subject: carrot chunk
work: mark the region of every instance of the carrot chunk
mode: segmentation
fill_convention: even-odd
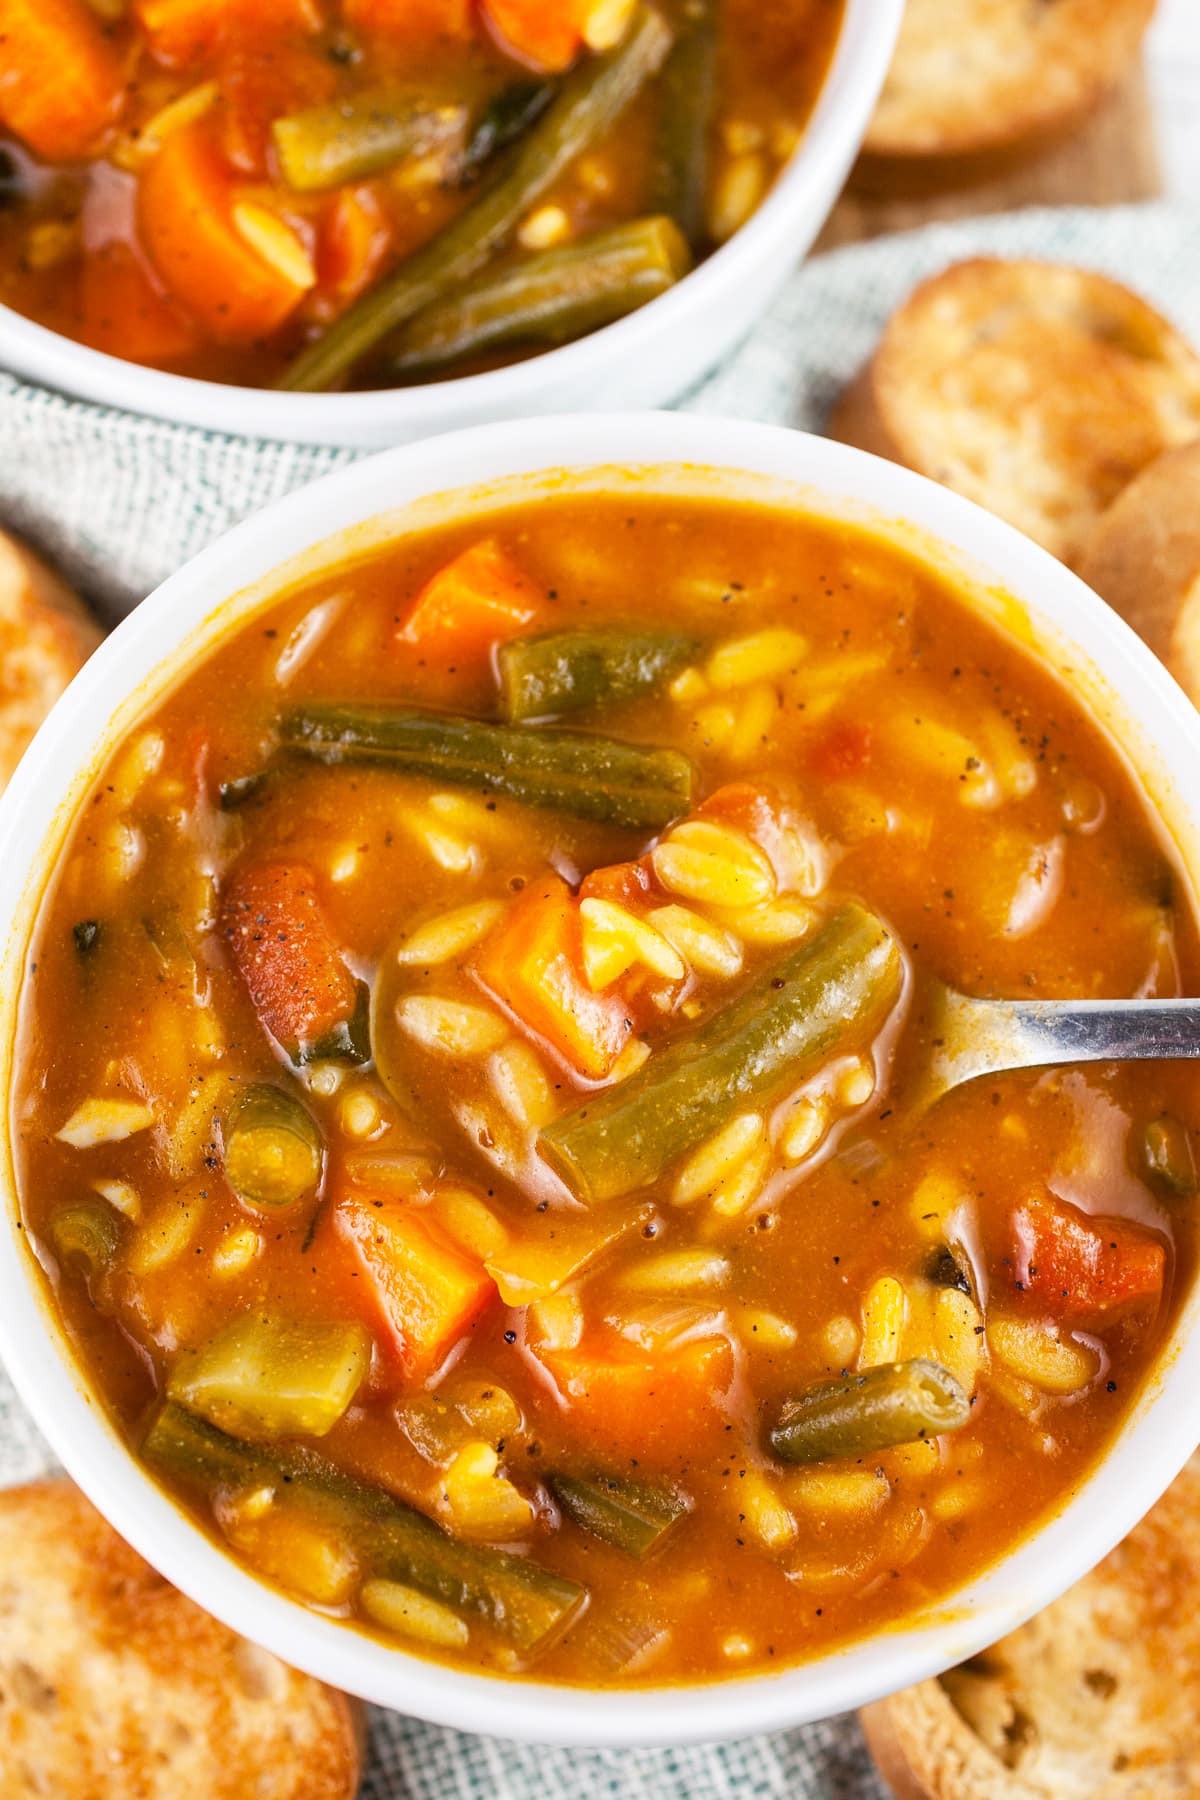
[[[155,56],[173,66],[185,66],[214,55],[232,29],[242,36],[251,31],[267,42],[286,32],[311,33],[321,28],[322,18],[317,0],[136,0],[137,18]]]
[[[81,273],[80,303],[82,319],[81,337],[91,347],[135,362],[159,364],[176,361],[195,349],[198,339],[186,320],[158,295],[130,247],[114,242],[85,259]]]
[[[539,1358],[550,1372],[568,1409],[572,1434],[590,1442],[597,1449],[657,1462],[692,1453],[721,1427],[721,1401],[733,1377],[732,1351],[727,1338],[708,1338],[653,1355],[598,1355],[572,1351],[539,1350]]]
[[[584,0],[483,0],[483,16],[502,47],[513,55],[546,72],[562,72],[573,62],[583,46]]]
[[[125,73],[121,60],[104,35],[98,20],[82,0],[0,0],[0,120],[35,152],[51,161],[69,161],[83,156],[118,113],[125,91]]]
[[[301,864],[274,863],[249,866],[236,871],[224,895],[220,925],[263,1028],[290,1053],[319,1043],[351,1021],[359,1005],[358,984],[343,961],[320,904],[312,871]]]
[[[1062,1202],[1033,1198],[1014,1215],[1016,1280],[1024,1291],[1045,1303],[1059,1320],[1077,1323],[1099,1322],[1136,1307],[1155,1308],[1161,1297],[1165,1272],[1164,1246],[1147,1230],[1123,1220],[1093,1218]]]
[[[318,285],[311,304],[312,314],[325,320],[336,316],[368,287],[386,262],[393,238],[389,219],[373,187],[365,185],[342,189],[332,199],[322,221],[318,243],[317,268]]]
[[[138,215],[143,242],[165,284],[213,340],[232,343],[250,342],[270,334],[291,314],[311,284],[281,263],[269,261],[238,232],[233,219],[234,184],[207,130],[205,120],[172,132],[142,174],[138,195]]]
[[[444,1239],[418,1205],[392,1194],[380,1200],[367,1194],[347,1193],[338,1197],[333,1212],[334,1233],[352,1252],[364,1281],[370,1307],[407,1374],[421,1377],[435,1369],[497,1297],[497,1289],[482,1267]]]
[[[535,619],[534,591],[523,571],[495,540],[486,539],[470,547],[436,573],[423,588],[398,635],[401,642],[418,648],[425,656],[450,659],[458,669],[484,666],[494,645],[517,635]]]
[[[563,880],[552,876],[523,896],[498,929],[486,940],[475,961],[474,973],[481,986],[578,1074],[595,1081],[607,1077],[628,1041],[633,1027],[625,1002],[614,992],[593,992],[584,975],[581,930],[577,904]]]
[[[441,39],[461,41],[474,35],[473,0],[344,0],[344,12],[347,23],[354,29],[411,42],[427,43]]]

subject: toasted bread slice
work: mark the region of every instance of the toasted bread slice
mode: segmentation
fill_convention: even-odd
[[[101,629],[76,596],[40,558],[10,535],[0,531],[0,787],[5,785],[42,719],[101,638]]]
[[[1200,440],[1153,461],[1119,496],[1099,520],[1078,561],[1079,574],[1133,626],[1169,668],[1194,703],[1200,706]]]
[[[1088,540],[1103,509],[1152,459],[1200,434],[1200,357],[1170,323],[1131,290],[1100,274],[1051,263],[981,258],[958,263],[920,285],[891,317],[874,356],[835,410],[829,432],[934,477],[1005,518],[1066,561]]]
[[[165,1582],[112,1531],[71,1483],[54,1479],[0,1493],[0,1795],[16,1800],[274,1800],[350,1800],[358,1786],[360,1762],[358,1710],[347,1698],[290,1669],[214,1621]]]
[[[1009,147],[1067,130],[1093,109],[1131,65],[1155,8],[1152,0],[962,0],[908,0],[898,44],[864,147],[870,154],[894,157],[960,156]]]
[[[1114,1552],[1056,1603],[974,1661],[866,1709],[861,1717],[873,1755],[898,1800],[1183,1800],[1200,1791],[1200,1456],[1194,1458],[1158,1505]]]

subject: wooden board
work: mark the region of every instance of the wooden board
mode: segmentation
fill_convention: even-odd
[[[1162,178],[1145,75],[1140,66],[1080,131],[1062,140],[1001,158],[913,163],[897,159],[861,158],[817,244],[819,251],[934,222],[1041,205],[1106,205],[1153,199],[1162,193]]]

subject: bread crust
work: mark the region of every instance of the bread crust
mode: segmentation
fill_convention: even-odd
[[[871,155],[910,159],[962,156],[1012,147],[1068,131],[1093,110],[1130,67],[1154,11],[1154,0],[993,0],[908,0],[896,52],[863,148]]]
[[[0,788],[5,785],[44,716],[101,639],[101,629],[71,589],[32,550],[11,535],[0,530]]]
[[[961,492],[1006,519],[1064,560],[1073,560],[1116,495],[1154,458],[1200,434],[1200,357],[1171,323],[1129,288],[1095,272],[1039,261],[977,258],[958,263],[920,284],[889,320],[873,358],[831,415],[830,434],[887,456]]]
[[[351,1800],[360,1781],[361,1709],[356,1702],[289,1668],[216,1622],[168,1584],[119,1538],[68,1480],[49,1480],[0,1492],[0,1792],[6,1800],[98,1800],[322,1800]]]
[[[1171,671],[1195,704],[1200,705],[1200,440],[1153,461],[1118,497],[1099,520],[1077,564],[1081,577],[1133,626]]]
[[[871,1751],[898,1800],[1184,1800],[1200,1791],[1200,1750],[1194,1729],[1200,1694],[1200,1463],[1196,1457],[1156,1507],[1115,1551],[1063,1597],[975,1661],[863,1710],[862,1722]]]

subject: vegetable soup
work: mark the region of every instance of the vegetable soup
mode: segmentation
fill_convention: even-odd
[[[861,526],[732,501],[560,494],[402,539],[279,593],[180,677],[115,749],[79,812],[45,897],[24,991],[14,1115],[24,1227],[77,1357],[135,1457],[230,1553],[271,1583],[381,1639],[475,1668],[598,1687],[717,1679],[801,1659],[912,1613],[983,1571],[1075,1492],[1129,1411],[1194,1271],[1196,1076],[1181,1065],[1067,1068],[979,1079],[927,1109],[916,1101],[933,977],[975,994],[1086,997],[1197,992],[1200,960],[1190,896],[1144,792],[1086,705],[942,573]]]
[[[0,0],[0,302],[98,350],[180,374],[259,387],[384,387],[475,372],[584,335],[662,294],[751,217],[800,139],[836,43],[842,0],[235,0]]]

